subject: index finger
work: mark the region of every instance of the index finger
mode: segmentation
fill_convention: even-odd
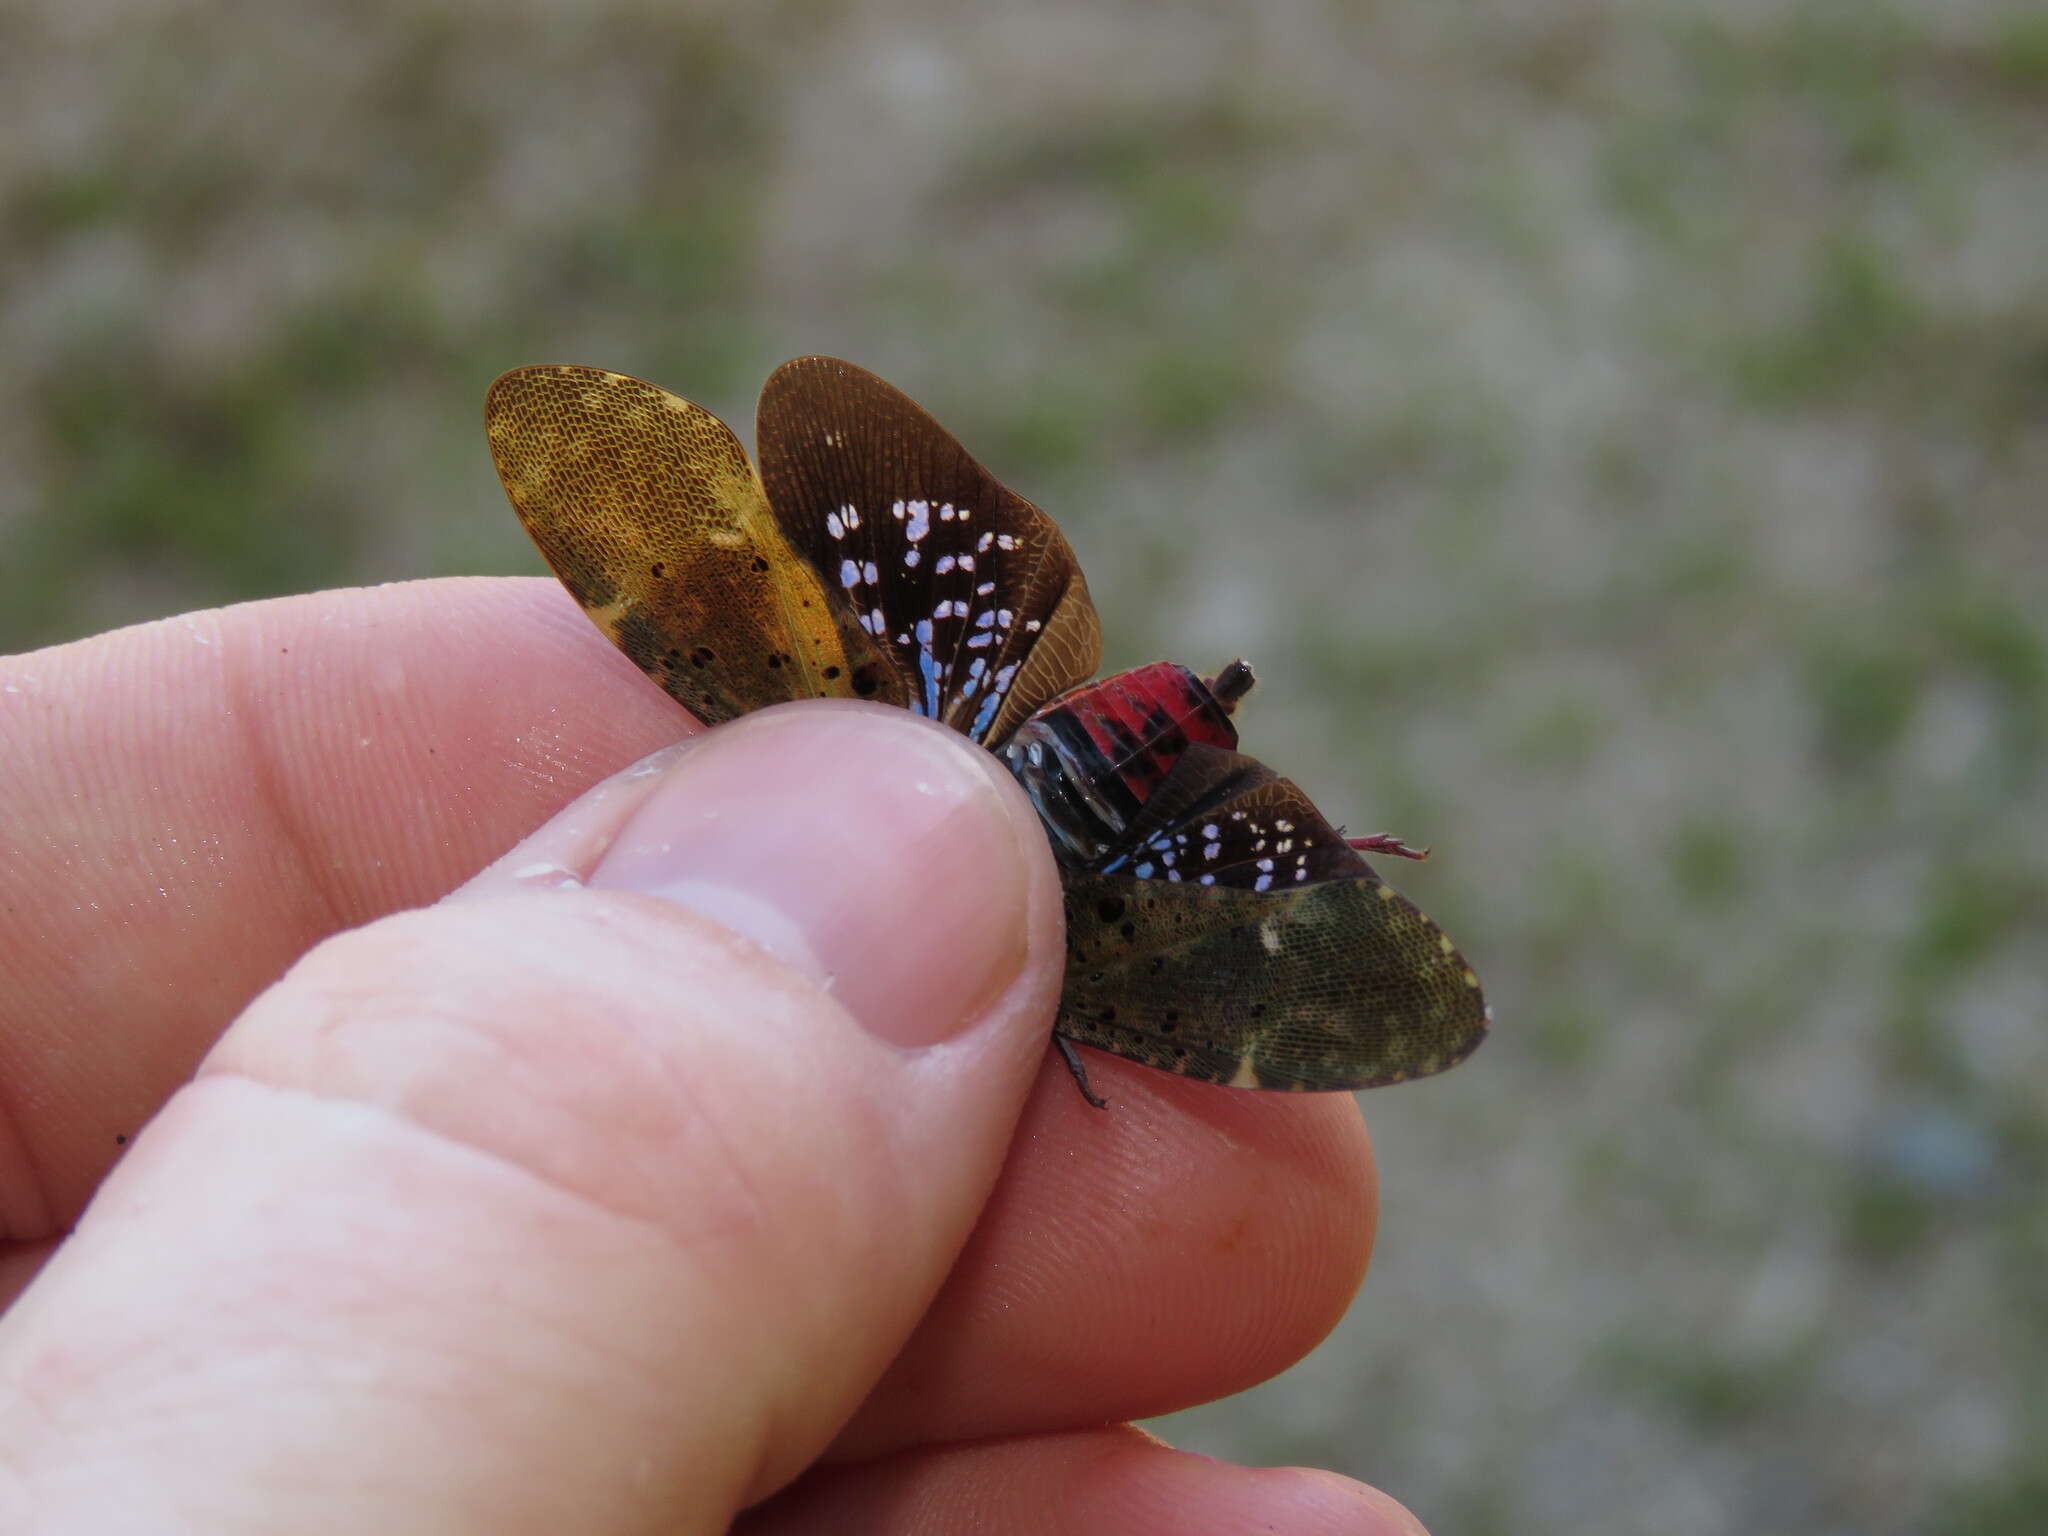
[[[0,782],[8,785],[9,813],[0,824],[0,1036],[0,1223],[14,1239],[42,1238],[67,1228],[124,1139],[184,1081],[225,1024],[304,951],[331,933],[441,896],[594,782],[697,727],[597,634],[558,585],[543,579],[457,579],[318,593],[179,617],[0,661]]]

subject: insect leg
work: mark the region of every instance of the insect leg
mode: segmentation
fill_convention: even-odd
[[[1093,1093],[1086,1070],[1075,1049],[1063,1036],[1055,1035],[1052,1041],[1058,1049],[1083,1098],[1093,1107],[1099,1110],[1107,1110],[1108,1102]]]

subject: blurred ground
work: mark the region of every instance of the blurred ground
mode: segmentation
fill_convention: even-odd
[[[1478,963],[1502,1020],[1493,1044],[1450,1078],[1370,1097],[1388,1187],[1380,1258],[1360,1305],[1326,1348],[1270,1387],[1163,1426],[1178,1442],[1240,1458],[1325,1463],[1381,1483],[1451,1533],[2036,1532],[2048,1528],[2048,774],[2048,17],[2032,2],[1074,4],[978,9],[891,3],[157,4],[0,5],[0,648],[248,596],[445,572],[538,571],[488,469],[478,407],[493,374],[526,361],[586,361],[651,377],[746,425],[760,378],[787,355],[837,351],[904,386],[1070,531],[1109,623],[1110,661],[1260,662],[1247,740],[1340,818],[1437,845],[1405,883]]]

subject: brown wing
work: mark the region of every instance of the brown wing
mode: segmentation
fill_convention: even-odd
[[[486,403],[486,425],[493,456],[509,498],[546,560],[586,612],[626,655],[700,718],[711,724],[778,702],[810,697],[861,697],[904,703],[895,672],[865,632],[842,591],[827,587],[780,530],[746,454],[728,427],[702,408],[632,377],[582,366],[518,368],[495,381]]]
[[[1100,624],[1073,552],[1049,517],[997,481],[916,403],[871,373],[833,358],[805,357],[785,364],[769,378],[760,401],[757,435],[762,478],[782,532],[808,559],[825,585],[848,598],[864,630],[880,644],[909,706],[992,745],[1046,700],[1093,675],[1100,656]]]

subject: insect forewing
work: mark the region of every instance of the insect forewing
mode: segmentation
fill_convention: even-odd
[[[516,369],[496,380],[485,406],[492,454],[509,498],[544,556],[579,604],[626,655],[708,724],[769,705],[805,697],[859,697],[906,703],[895,675],[837,588],[826,586],[792,547],[770,512],[760,481],[733,433],[709,411],[640,380],[590,367],[547,366]]]
[[[1097,871],[1064,870],[1070,959],[1057,1027],[1069,1038],[1206,1081],[1275,1089],[1326,1090],[1380,1086],[1441,1071],[1464,1059],[1485,1037],[1489,1017],[1477,977],[1436,924],[1386,884],[1291,782],[1242,754],[1197,742],[1180,757],[1131,827],[1131,851]]]
[[[1064,879],[1068,926],[1068,970],[1057,1023],[1060,1034],[1139,1062],[1210,1082],[1267,1089],[1332,1090],[1382,1086],[1446,1070],[1478,1047],[1489,1021],[1476,977],[1434,923],[1388,886],[1367,876],[1263,893],[1068,871]]]

